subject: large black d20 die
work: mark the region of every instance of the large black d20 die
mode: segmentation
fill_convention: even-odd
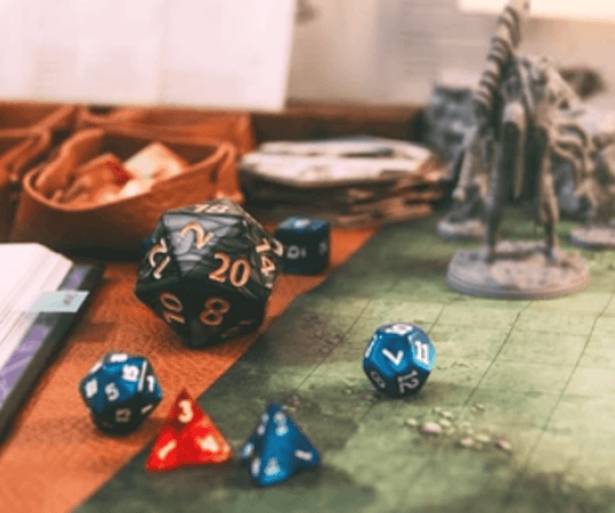
[[[231,200],[221,199],[168,211],[161,217],[151,237],[152,245],[140,265],[135,292],[136,296],[181,335],[190,347],[201,347],[254,331],[264,319],[266,304],[282,265],[283,246],[246,212]]]

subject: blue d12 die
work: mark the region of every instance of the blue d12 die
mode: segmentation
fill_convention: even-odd
[[[117,352],[110,352],[97,362],[81,381],[79,387],[80,393],[91,415],[94,422],[101,430],[115,434],[127,433],[136,429],[161,401],[162,393],[158,380],[150,363],[146,358]]]
[[[409,323],[391,323],[379,326],[376,330],[364,353],[363,368],[368,377],[379,390],[392,397],[400,397],[415,394],[421,389],[435,365],[436,349],[423,330],[419,327]]]
[[[279,404],[271,403],[263,415],[261,415],[260,422],[244,444],[241,453],[242,462],[248,466],[253,480],[260,486],[269,486],[290,478],[295,472],[316,466],[320,461],[319,453],[285,410]]]
[[[277,225],[275,232],[275,238],[285,246],[284,263],[284,271],[288,273],[305,274],[312,274],[321,272],[328,266],[330,255],[330,224],[324,220],[300,217],[289,217]]]

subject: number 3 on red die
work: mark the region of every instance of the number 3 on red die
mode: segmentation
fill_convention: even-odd
[[[146,471],[162,471],[189,465],[223,463],[229,460],[233,454],[230,446],[213,422],[184,389],[178,396],[171,408],[170,412],[157,437],[146,463]]]

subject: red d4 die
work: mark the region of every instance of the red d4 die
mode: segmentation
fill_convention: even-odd
[[[161,429],[146,463],[146,471],[162,471],[189,465],[217,463],[223,463],[229,460],[232,454],[232,448],[221,434],[213,422],[201,409],[184,389],[178,396],[170,411],[169,415]]]

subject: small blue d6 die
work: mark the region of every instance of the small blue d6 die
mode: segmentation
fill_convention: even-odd
[[[94,422],[101,430],[115,434],[127,433],[136,429],[161,401],[162,393],[158,380],[151,365],[146,358],[123,353],[111,352],[98,361],[82,380],[79,387],[79,391],[89,410]]]
[[[426,381],[435,364],[436,351],[433,344],[423,330],[417,326],[407,323],[392,323],[379,326],[376,330],[364,353],[363,368],[368,377],[379,390],[392,397],[401,397],[417,393]]]
[[[289,273],[306,274],[313,274],[321,272],[328,266],[330,250],[330,226],[327,221],[300,217],[291,217],[286,219],[277,226],[275,232],[275,238],[285,246],[284,263],[284,271]]]

